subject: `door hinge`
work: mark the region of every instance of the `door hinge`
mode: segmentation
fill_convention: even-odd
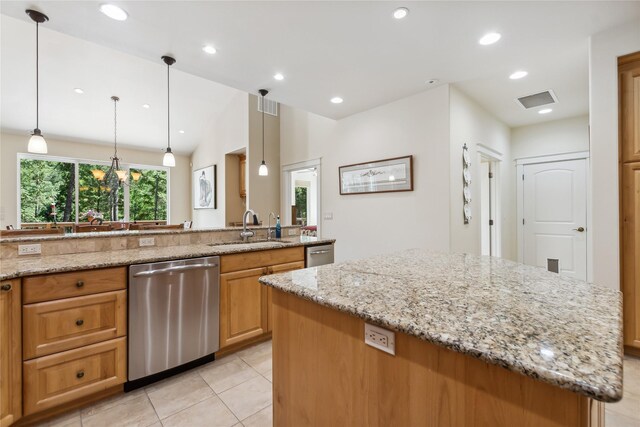
[[[491,172],[489,172],[489,177],[490,179],[494,177],[494,174]]]
[[[525,225],[525,220],[523,217],[522,224]]]
[[[494,220],[490,219],[489,221],[489,225],[492,226],[494,225]]]
[[[524,173],[522,176],[522,180],[526,179],[524,177]]]

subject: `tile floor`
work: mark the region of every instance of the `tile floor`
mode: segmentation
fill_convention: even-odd
[[[41,425],[49,427],[113,427],[117,426],[158,427],[197,427],[201,426],[272,427],[271,348],[271,340],[215,361],[196,369],[136,391],[115,397],[67,414]],[[605,405],[606,427],[640,427],[640,358],[624,358],[624,396],[621,402]]]
[[[65,414],[39,426],[56,427],[114,427],[118,426],[155,427],[192,427],[205,426],[228,427],[272,427],[271,342],[271,340],[220,359],[203,366],[138,390],[111,398],[88,407]]]

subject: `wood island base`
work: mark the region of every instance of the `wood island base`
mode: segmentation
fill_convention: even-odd
[[[273,386],[274,426],[431,426],[435,427],[458,426],[524,427],[567,426],[604,426],[604,404],[587,397],[437,346],[405,334],[395,332],[395,357],[364,344],[364,321],[354,316],[328,308],[287,293],[273,289]]]

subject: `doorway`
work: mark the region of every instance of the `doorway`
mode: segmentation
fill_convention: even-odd
[[[586,281],[587,273],[587,158],[568,155],[545,160],[540,159],[530,161],[518,165],[519,184],[518,189],[519,231],[519,260],[525,264],[541,267],[557,273]]]
[[[310,161],[283,167],[283,187],[284,201],[282,220],[283,225],[296,225],[301,226],[302,234],[310,236],[320,236],[320,223],[319,219],[320,211],[320,189],[321,185],[320,172],[320,160]]]
[[[481,233],[481,254],[489,256],[498,256],[497,227],[496,215],[497,209],[497,187],[496,183],[497,177],[497,166],[495,161],[489,157],[484,155],[480,155],[480,172],[481,176],[480,183],[480,211]]]

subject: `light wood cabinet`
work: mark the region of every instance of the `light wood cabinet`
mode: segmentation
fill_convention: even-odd
[[[102,391],[126,381],[126,338],[119,338],[114,340],[107,341],[52,355],[38,358],[24,363],[24,411],[26,415],[50,408]]]
[[[127,267],[117,267],[92,270],[88,270],[29,277],[23,279],[23,303],[26,304],[80,296],[123,289],[126,289],[127,277]]]
[[[221,348],[259,336],[267,332],[266,291],[258,281],[259,277],[266,275],[266,268],[255,268],[236,272],[221,274],[220,281],[220,344]]]
[[[15,280],[0,282],[0,427],[7,427],[22,417],[22,375],[21,366],[22,362],[21,345],[22,334],[21,327],[21,282],[19,278]]]
[[[24,331],[23,350],[23,359],[29,359],[116,338],[126,335],[126,290],[117,291],[26,305],[23,309],[23,327]]]
[[[640,52],[619,59],[620,147],[621,158],[620,213],[621,267],[621,289],[623,293],[623,330],[625,351],[632,354],[640,355]]]
[[[300,247],[228,255],[221,257],[220,296],[220,348],[237,345],[270,332],[271,328],[271,289],[259,283],[258,279],[264,275],[304,268],[304,249]]]
[[[246,155],[239,155],[239,192],[241,198],[246,198]]]

